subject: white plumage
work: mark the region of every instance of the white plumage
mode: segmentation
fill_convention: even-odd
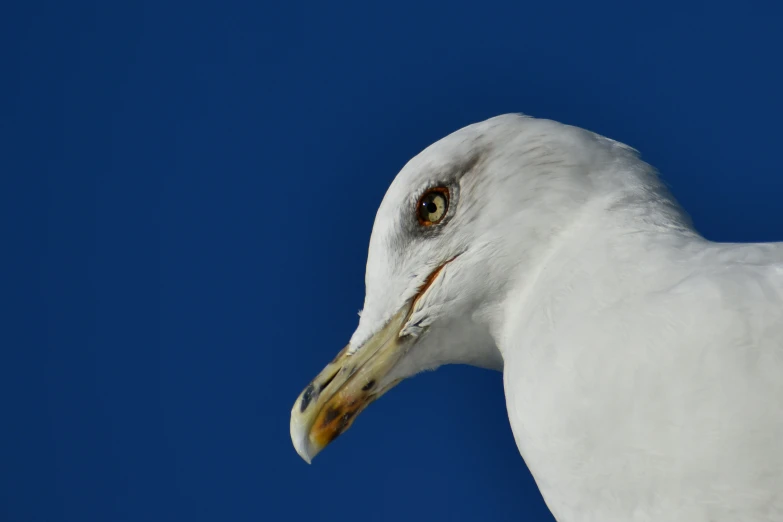
[[[589,132],[547,120],[506,115],[464,128],[429,147],[402,168],[379,208],[371,239],[366,278],[367,294],[360,323],[350,343],[349,356],[357,353],[406,306],[412,307],[398,334],[400,357],[378,377],[384,391],[402,378],[445,363],[467,363],[502,370],[509,418],[517,445],[557,521],[757,522],[783,520],[783,244],[719,244],[703,239],[649,166],[632,149]],[[442,184],[453,188],[449,219],[434,230],[420,230],[410,215],[424,189]],[[292,435],[303,456],[315,453],[301,442],[306,423],[292,416]],[[422,285],[435,269],[437,277],[422,293]]]

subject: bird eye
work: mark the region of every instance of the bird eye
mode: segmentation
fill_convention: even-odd
[[[449,197],[449,190],[445,187],[437,187],[429,190],[422,195],[418,202],[416,211],[419,223],[424,226],[431,226],[439,223],[445,216],[448,209]]]

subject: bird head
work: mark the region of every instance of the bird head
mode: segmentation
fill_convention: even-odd
[[[504,115],[461,129],[425,149],[401,170],[387,191],[377,213],[370,242],[366,273],[366,296],[359,324],[346,347],[309,383],[294,404],[291,416],[291,435],[296,450],[307,462],[350,426],[360,411],[408,376],[449,363],[462,363],[502,370],[503,359],[496,340],[502,333],[502,297],[522,279],[530,277],[540,260],[546,256],[561,229],[569,223],[593,191],[587,171],[603,158],[596,151],[596,136],[581,129],[518,115]]]

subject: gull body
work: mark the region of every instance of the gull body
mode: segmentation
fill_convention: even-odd
[[[649,165],[630,147],[573,126],[516,115],[503,115],[462,129],[427,148],[400,171],[380,205],[371,237],[366,274],[366,297],[360,322],[348,346],[304,391],[292,409],[291,432],[296,449],[307,461],[350,425],[360,410],[407,376],[451,362],[502,370],[509,419],[516,443],[555,518],[560,522],[665,521],[670,522],[783,521],[783,244],[719,244],[704,239]],[[415,219],[416,206],[429,188],[443,186],[451,191],[446,219],[434,226],[423,226]]]

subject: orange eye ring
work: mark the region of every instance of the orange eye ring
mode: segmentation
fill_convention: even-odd
[[[419,224],[426,227],[436,225],[442,221],[447,214],[450,197],[450,193],[448,187],[435,187],[426,191],[418,200],[415,211]]]

